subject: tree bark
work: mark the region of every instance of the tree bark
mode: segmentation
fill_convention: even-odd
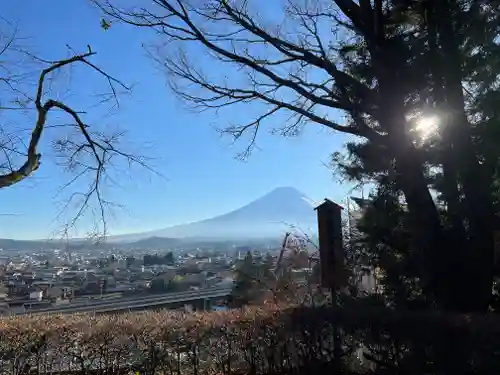
[[[457,166],[459,181],[464,193],[464,202],[465,220],[468,224],[468,239],[466,248],[461,255],[461,261],[457,263],[457,284],[455,288],[455,309],[462,311],[485,311],[488,307],[492,297],[493,274],[495,217],[491,192],[492,181],[479,161],[472,139],[471,126],[466,114],[462,83],[462,61],[453,21],[453,12],[459,11],[456,1],[452,0],[442,0],[433,3],[436,19],[441,20],[437,23],[438,33],[438,42],[442,50],[442,59],[441,66],[447,66],[440,72],[434,72],[436,76],[443,80],[447,114],[450,122],[449,141],[453,146],[449,151]],[[459,294],[457,289],[462,289]]]
[[[446,265],[448,247],[446,242],[439,212],[430,192],[421,156],[415,147],[406,127],[406,116],[404,112],[404,77],[400,77],[400,67],[406,64],[393,57],[398,56],[398,45],[393,45],[391,41],[380,38],[376,47],[371,48],[373,63],[379,83],[379,102],[382,126],[387,131],[389,146],[394,158],[394,166],[397,182],[404,195],[412,224],[413,235],[416,247],[422,254],[422,263],[420,267],[424,293],[428,303],[444,308],[449,304],[447,295],[449,290],[447,273],[451,269]]]

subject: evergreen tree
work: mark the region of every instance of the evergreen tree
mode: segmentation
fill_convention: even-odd
[[[249,133],[252,147],[259,131],[270,117],[288,111],[281,132],[286,135],[296,135],[306,123],[315,123],[357,138],[348,145],[347,159],[335,154],[334,161],[353,181],[375,183],[377,202],[394,206],[394,211],[377,219],[388,222],[382,231],[372,225],[372,256],[397,274],[406,271],[417,284],[427,305],[455,311],[486,311],[492,300],[494,245],[498,207],[498,112],[495,107],[498,97],[499,33],[500,3],[482,0],[340,0],[290,1],[282,15],[286,22],[273,28],[263,14],[267,8],[279,19],[278,10],[256,2],[222,1],[196,4],[165,0],[151,8],[145,7],[121,11],[119,5],[101,7],[109,15],[133,25],[148,26],[179,47],[196,44],[210,51],[220,73],[221,65],[245,76],[237,78],[205,73],[187,53],[161,56],[174,81],[173,89],[183,98],[200,107],[222,110],[254,102],[263,112],[246,122],[228,127],[226,131],[237,139]],[[342,111],[348,122],[336,121],[335,111]],[[394,290],[394,295],[407,295],[404,289]]]
[[[256,298],[256,291],[260,288],[255,284],[258,283],[257,274],[257,268],[254,262],[251,252],[248,251],[242,263],[236,270],[236,277],[234,289],[232,295],[233,303],[238,306],[240,306],[248,304]]]
[[[164,263],[168,265],[170,265],[174,264],[174,257],[173,252],[168,252],[164,257]]]

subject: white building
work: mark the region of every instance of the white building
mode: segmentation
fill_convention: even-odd
[[[39,290],[35,291],[30,292],[29,297],[30,300],[34,300],[41,301],[43,298],[43,291]]]

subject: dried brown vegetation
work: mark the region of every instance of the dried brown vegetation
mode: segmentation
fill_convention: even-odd
[[[145,374],[274,374],[331,373],[333,359],[333,321],[341,327],[342,343],[342,354],[340,359],[344,373],[396,373],[435,374],[456,371],[460,373],[481,373],[498,369],[499,358],[495,351],[498,346],[500,326],[498,318],[492,315],[470,316],[432,313],[396,312],[385,309],[363,308],[359,306],[345,307],[341,309],[296,307],[285,308],[270,305],[266,306],[221,312],[187,314],[167,311],[98,316],[85,315],[6,318],[0,320],[0,360],[3,374],[75,373],[124,374],[130,372]]]

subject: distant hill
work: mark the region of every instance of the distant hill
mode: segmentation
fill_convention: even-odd
[[[162,237],[154,236],[135,241],[126,243],[127,247],[140,248],[145,248],[143,249],[152,248],[157,248],[174,247],[182,244],[182,240],[173,238],[168,238]]]
[[[0,239],[0,249],[9,250],[24,250],[32,248],[33,249],[50,248],[49,242],[43,241],[28,241],[8,239]]]
[[[228,213],[208,219],[192,223],[174,226],[158,230],[147,232],[108,237],[105,242],[99,243],[98,248],[115,247],[118,243],[122,246],[130,248],[174,248],[178,246],[195,245],[205,246],[211,244],[220,244],[224,242],[228,244],[240,244],[273,240],[282,237],[291,226],[297,226],[300,230],[310,233],[316,233],[316,214],[311,200],[304,194],[292,187],[280,187],[242,207]],[[94,247],[93,243],[80,239],[75,239],[68,242],[60,240],[42,241],[29,241],[6,239],[0,239],[0,249],[15,250],[20,251],[24,250],[63,249],[75,249]]]
[[[75,250],[86,247],[93,246],[90,241],[77,240],[79,241],[66,241],[61,239],[45,240],[40,240],[36,241],[26,240],[0,239],[0,249],[6,250],[19,251],[32,250],[36,251],[39,250],[62,249],[70,249]]]
[[[280,236],[293,225],[308,233],[316,228],[316,214],[311,200],[304,194],[292,187],[280,187],[240,208],[222,215],[201,221],[166,228],[149,232],[110,237],[109,242],[130,242],[152,237],[175,238],[183,239],[196,238],[209,240],[222,239],[240,239],[273,238]]]

